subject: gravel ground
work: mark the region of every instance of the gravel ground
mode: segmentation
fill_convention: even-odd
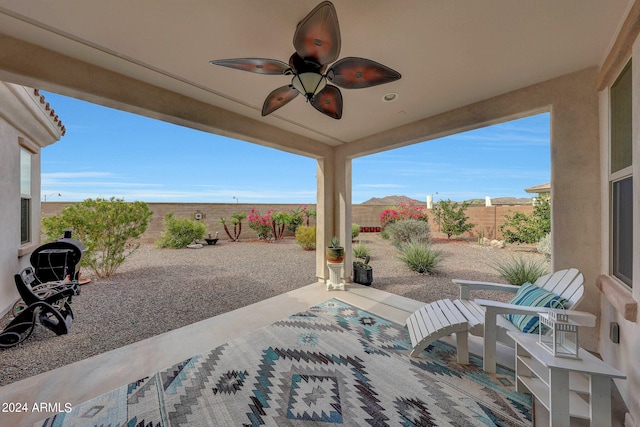
[[[144,245],[120,267],[116,274],[108,279],[92,278],[92,282],[82,287],[81,295],[75,297],[72,304],[75,320],[68,335],[58,337],[44,327],[38,326],[32,336],[19,346],[0,351],[0,386],[4,385],[208,318],[212,317],[315,282],[315,252],[303,252],[292,238],[274,243],[265,243],[256,241],[224,242],[198,249],[158,249],[149,244]],[[363,234],[358,238],[372,249],[371,263],[374,275],[373,287],[427,303],[442,298],[457,298],[458,288],[450,282],[452,278],[491,281],[501,281],[490,264],[513,256],[514,251],[530,249],[510,247],[506,249],[478,246],[475,241],[435,239],[432,244],[444,254],[439,273],[432,275],[420,275],[412,272],[397,259],[395,247],[375,234]],[[478,297],[504,299],[503,295],[484,293]],[[7,314],[0,322],[0,329],[11,320]]]

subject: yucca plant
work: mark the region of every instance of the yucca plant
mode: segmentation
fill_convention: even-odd
[[[368,256],[370,256],[371,252],[370,248],[365,244],[361,242],[353,246],[352,250],[353,252],[353,257],[357,259],[363,259],[367,257]]]
[[[370,269],[371,267],[369,264],[371,251],[370,248],[363,243],[358,244],[353,246],[352,252],[355,259],[353,263],[354,267],[361,268]]]
[[[414,241],[412,240],[401,245],[401,253],[398,258],[408,267],[412,270],[421,274],[434,273],[437,269],[438,265],[442,259],[442,255],[441,251],[432,248],[431,245],[423,241]]]
[[[499,274],[503,278],[511,285],[521,285],[528,282],[533,283],[540,277],[548,273],[548,270],[545,262],[541,260],[531,257],[527,257],[520,255],[522,256],[512,256],[509,260],[501,262],[497,262],[491,265]]]

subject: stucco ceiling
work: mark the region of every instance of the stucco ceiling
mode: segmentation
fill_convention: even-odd
[[[320,0],[189,0],[82,1],[74,0],[0,0],[0,33],[29,43],[163,88],[252,120],[254,124],[333,146],[349,143],[459,107],[575,71],[601,64],[632,0],[393,0],[334,0],[342,37],[341,57],[358,56],[375,60],[400,72],[402,80],[366,89],[343,90],[344,110],[342,120],[335,120],[318,113],[300,97],[269,116],[261,118],[262,103],[270,91],[289,82],[290,77],[259,75],[210,65],[209,60],[239,57],[263,57],[286,61],[293,52],[292,38],[297,24]],[[384,103],[381,98],[390,91],[400,95],[396,102]],[[43,80],[41,86],[47,90],[47,82]]]

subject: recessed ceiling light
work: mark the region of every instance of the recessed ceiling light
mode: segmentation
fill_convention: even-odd
[[[385,102],[392,102],[398,99],[398,94],[396,93],[389,93],[385,95],[384,95],[382,99]]]

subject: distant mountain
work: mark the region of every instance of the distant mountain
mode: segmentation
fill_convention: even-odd
[[[378,198],[374,197],[360,204],[367,205],[383,205],[396,206],[402,203],[407,203],[411,202],[419,204],[426,204],[426,201],[421,201],[405,196],[399,195],[395,195],[391,196],[387,196],[382,198]]]
[[[361,203],[364,205],[377,205],[396,206],[402,203],[407,203],[426,204],[426,201],[421,201],[402,195],[395,195],[379,198],[375,197]],[[491,199],[493,205],[514,205],[531,204],[533,199],[529,198],[500,197],[496,198]],[[471,204],[485,204],[485,199],[470,199],[472,200],[466,200]]]
[[[509,204],[516,205],[529,204],[533,203],[531,198],[526,198],[504,197],[499,197],[497,198],[492,198],[491,201],[494,205]]]

